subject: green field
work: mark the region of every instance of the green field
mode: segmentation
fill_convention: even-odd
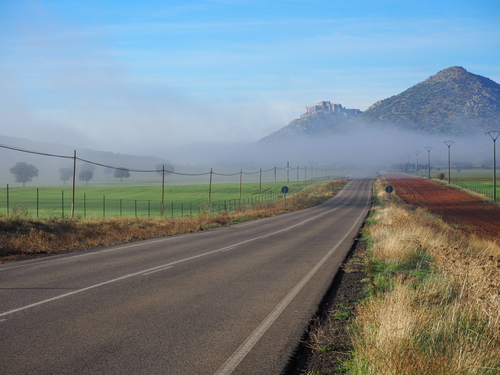
[[[219,212],[223,210],[232,210],[239,205],[253,205],[260,202],[282,199],[281,188],[285,183],[263,182],[262,184],[256,183],[246,183],[241,185],[241,197],[240,193],[240,184],[213,184],[210,192],[209,185],[181,185],[165,186],[164,209],[164,217],[198,216],[200,210],[204,211],[208,209],[209,196],[211,212]],[[161,217],[161,210],[162,190],[161,186],[95,186],[93,187],[77,187],[75,191],[75,218],[129,217],[153,218]],[[0,191],[0,215],[18,215],[36,218],[66,218],[71,217],[72,196],[72,187],[8,187],[2,187]],[[292,182],[286,183],[290,190],[288,194],[294,194],[313,182]]]
[[[453,180],[453,183],[460,186],[479,193],[484,194],[490,197],[493,197],[493,179],[489,180]],[[500,181],[497,181],[497,197],[500,197]]]
[[[451,168],[451,177],[452,183],[468,189],[488,196],[493,198],[493,169],[463,169]],[[497,181],[497,197],[499,194],[500,182]],[[447,173],[447,170],[442,169],[441,172]]]

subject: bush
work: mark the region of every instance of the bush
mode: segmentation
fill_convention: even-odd
[[[445,178],[445,173],[441,172],[437,174],[437,178],[440,180],[444,180]]]

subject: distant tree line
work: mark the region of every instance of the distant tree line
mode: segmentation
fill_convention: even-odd
[[[19,162],[10,168],[10,172],[15,176],[15,182],[22,183],[24,187],[27,182],[32,182],[32,179],[38,176],[39,171],[34,165],[23,162]],[[90,163],[85,163],[83,165],[78,173],[78,179],[85,182],[87,186],[89,181],[93,179],[95,169],[95,165]],[[128,168],[104,168],[104,174],[109,175],[112,173],[114,178],[120,178],[120,181],[123,181],[123,178],[129,178],[131,174]],[[73,177],[73,169],[69,168],[59,168],[59,180],[63,181],[64,184]],[[155,168],[161,176],[164,168],[166,174],[172,173],[176,170],[171,164],[157,164]]]

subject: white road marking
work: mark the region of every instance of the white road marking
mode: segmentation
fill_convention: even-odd
[[[141,275],[145,276],[149,275],[153,273],[166,270],[173,267],[174,266],[167,266],[159,269],[144,273]]]
[[[13,269],[34,266],[46,263],[50,263],[55,262],[96,255],[130,248],[148,245],[152,243],[168,241],[172,240],[177,238],[175,236],[166,237],[157,239],[152,239],[135,243],[125,245],[108,249],[101,250],[93,252],[83,253],[66,257],[47,259],[49,260],[43,260],[22,264],[12,266],[3,268],[0,268],[0,272]],[[339,208],[339,206],[322,214],[316,216],[308,220],[312,220],[327,213],[335,210]],[[240,224],[240,226],[248,225],[258,222],[256,221],[252,221]],[[286,231],[296,226],[301,225],[308,221],[307,220],[282,231]],[[190,235],[200,235],[204,234],[204,232],[195,232]],[[345,190],[341,190],[334,198],[342,195],[341,193],[345,192]],[[280,232],[281,231],[269,234],[266,236],[270,236]],[[258,237],[261,238],[266,238],[264,237]]]
[[[274,322],[300,291],[321,267],[343,242],[356,227],[363,216],[365,209],[369,206],[370,199],[368,199],[363,210],[347,233],[343,237],[315,266],[311,271],[304,276],[304,277],[285,297],[271,312],[264,320],[240,346],[226,361],[218,370],[214,375],[230,375],[236,368],[239,364],[252,349],[254,346],[267,331]]]
[[[216,253],[230,250],[247,243],[258,240],[262,238],[281,233],[302,225],[310,221],[325,215],[326,214],[336,210],[337,208],[326,211],[322,213],[286,228],[277,231],[272,233],[252,238],[229,246],[193,256],[169,263],[157,266],[152,268],[129,274],[117,278],[93,285],[67,293],[44,300],[17,308],[6,312],[0,313],[0,317],[6,316],[18,312],[25,310],[50,302],[74,295],[82,292],[106,285],[132,277],[139,275],[143,275],[147,273],[151,273],[174,265],[210,255]],[[119,249],[111,249],[108,251],[114,251]],[[129,247],[134,245],[121,247],[122,248]],[[141,244],[138,244],[134,246],[138,246]]]

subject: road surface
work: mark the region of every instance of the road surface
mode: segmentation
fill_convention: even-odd
[[[352,180],[337,196],[318,206],[301,211],[204,232],[155,239],[22,262],[0,265],[0,374],[146,374],[279,374],[285,367],[299,340],[350,247],[370,206],[371,180]]]

